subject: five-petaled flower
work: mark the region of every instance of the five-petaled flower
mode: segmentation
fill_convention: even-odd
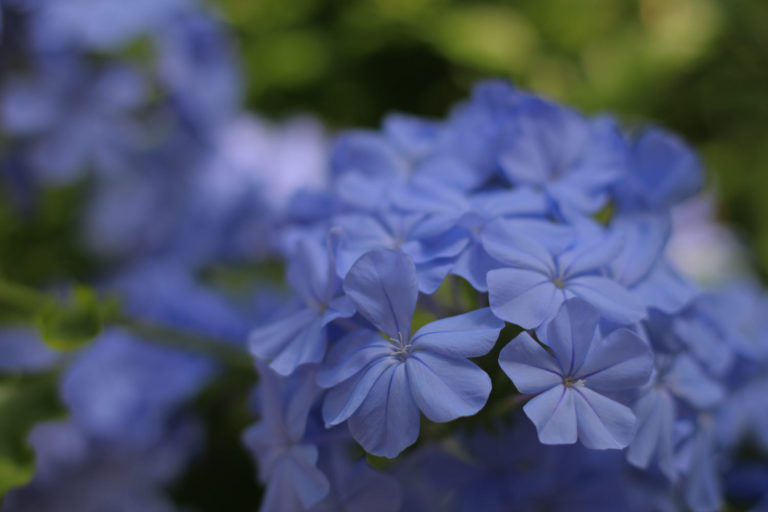
[[[535,425],[541,442],[547,444],[572,444],[579,440],[588,448],[599,449],[624,448],[632,441],[636,427],[636,418],[630,408],[611,397],[612,393],[640,388],[649,381],[653,370],[653,359],[649,345],[629,329],[620,328],[603,337],[598,328],[600,318],[597,310],[581,299],[572,299],[565,302],[554,319],[539,331],[545,348],[524,331],[503,348],[499,358],[499,364],[521,393],[537,395],[524,406],[525,413]]]

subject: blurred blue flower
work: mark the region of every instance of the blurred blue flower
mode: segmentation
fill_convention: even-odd
[[[28,436],[36,455],[36,475],[32,482],[25,486],[13,490],[4,496],[3,509],[12,512],[54,512],[65,511],[102,512],[106,510],[120,512],[175,512],[177,507],[162,489],[175,478],[198,447],[201,435],[199,424],[186,419],[174,425],[162,436],[145,445],[127,448],[117,440],[104,441],[92,438],[73,423],[67,421],[43,423],[36,426]]]
[[[317,466],[319,454],[317,446],[303,439],[311,406],[320,391],[315,382],[314,368],[305,367],[286,377],[280,377],[262,364],[259,368],[261,380],[259,391],[261,420],[246,431],[243,438],[245,443],[258,459],[259,478],[266,484],[266,492],[260,510],[270,512],[274,510],[299,511],[308,509],[328,496],[330,485],[326,476]]]
[[[212,364],[199,356],[152,345],[124,332],[113,330],[103,334],[79,355],[66,371],[61,381],[61,395],[72,416],[72,422],[90,438],[106,440],[128,446],[134,445],[145,446],[164,436],[168,420],[205,385],[212,373]]]

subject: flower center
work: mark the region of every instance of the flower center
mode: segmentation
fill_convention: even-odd
[[[565,283],[561,278],[557,277],[556,277],[552,279],[552,281],[558,289],[560,289],[564,288],[565,284]]]
[[[400,361],[403,362],[408,358],[411,352],[411,347],[410,340],[404,340],[402,334],[399,334],[397,339],[393,338],[389,338],[389,340],[392,344],[391,350],[394,357]]]
[[[563,385],[568,388],[571,387],[584,387],[586,383],[585,380],[581,379],[577,379],[573,377],[568,376],[563,378]]]

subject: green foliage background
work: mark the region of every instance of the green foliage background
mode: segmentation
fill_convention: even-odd
[[[405,0],[213,0],[224,19],[233,26],[245,71],[248,105],[256,111],[280,117],[297,111],[315,113],[332,127],[375,126],[386,111],[395,110],[442,117],[451,104],[465,97],[474,81],[488,77],[503,77],[591,113],[610,110],[629,124],[655,122],[680,133],[700,151],[719,196],[722,217],[736,225],[755,254],[763,277],[768,276],[768,206],[763,192],[768,184],[768,17],[768,2],[761,0],[532,0],[504,1]]]

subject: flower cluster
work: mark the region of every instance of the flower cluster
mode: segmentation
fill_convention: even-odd
[[[278,233],[279,247],[288,264],[287,278],[297,297],[295,309],[251,332],[249,348],[258,361],[262,378],[294,390],[281,401],[274,395],[247,439],[262,464],[261,476],[273,500],[264,510],[321,510],[339,484],[321,470],[326,437],[349,436],[370,455],[397,459],[392,467],[401,477],[405,510],[482,510],[538,509],[553,500],[551,510],[574,509],[569,494],[578,492],[586,510],[716,509],[722,504],[722,476],[732,463],[725,462],[749,433],[764,432],[765,408],[755,407],[767,367],[768,338],[758,322],[766,302],[755,288],[704,289],[687,278],[668,254],[673,212],[700,191],[703,177],[695,153],[674,135],[655,127],[627,134],[611,117],[591,118],[501,82],[478,84],[469,101],[454,108],[444,122],[391,114],[380,131],[356,131],[340,135],[332,148],[329,188],[315,196],[313,214],[288,224]],[[606,453],[593,455],[543,446],[574,444]],[[528,427],[518,422],[520,405],[539,440],[531,444]],[[263,431],[278,418],[282,421],[272,443]],[[495,437],[477,426],[488,422],[505,433]],[[597,474],[604,484],[574,485]],[[528,458],[538,470],[521,469]],[[458,445],[444,444],[449,431]]]

